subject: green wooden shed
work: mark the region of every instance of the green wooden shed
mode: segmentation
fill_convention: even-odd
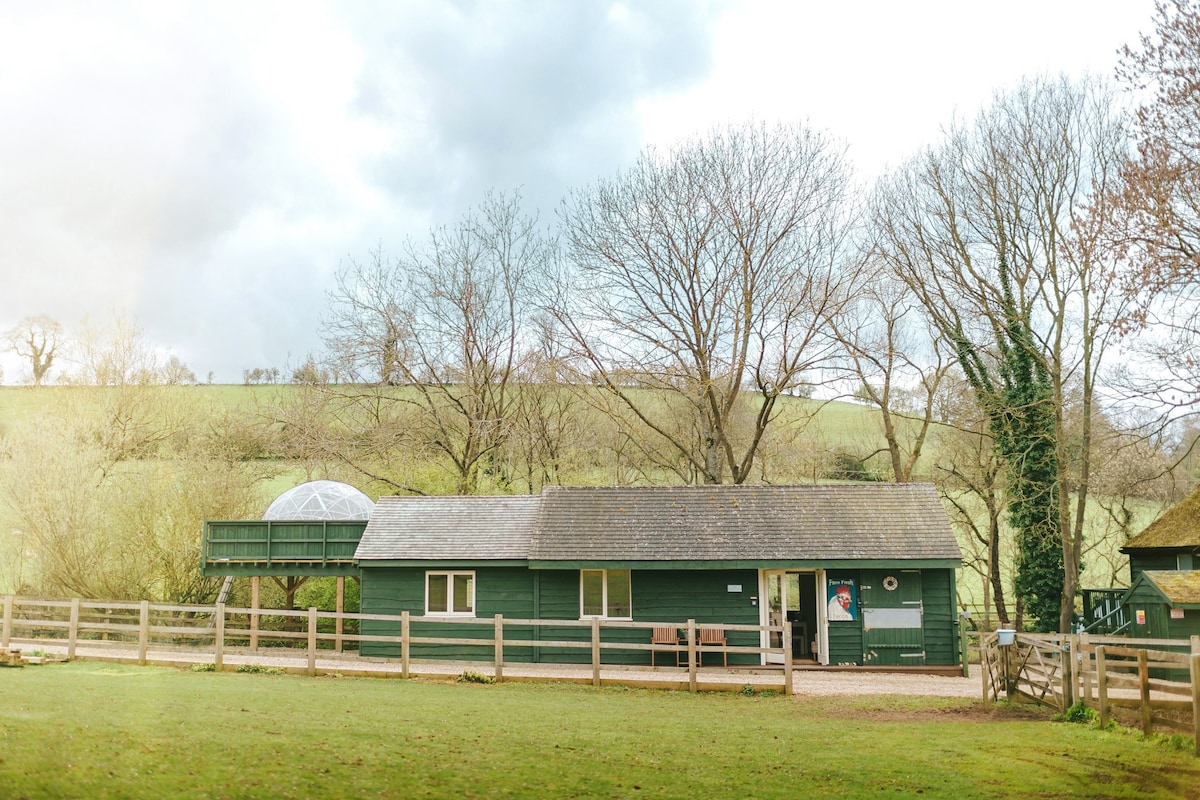
[[[1137,638],[1184,639],[1200,634],[1200,570],[1142,570],[1122,600],[1132,618],[1132,635]]]
[[[378,501],[354,554],[361,576],[361,607],[364,614],[410,614],[425,624],[424,636],[437,639],[436,622],[449,618],[556,620],[604,619],[673,623],[791,625],[793,661],[835,665],[894,666],[951,666],[958,663],[955,575],[962,555],[935,488],[922,484],[866,484],[858,485],[547,488],[538,496],[383,497]],[[512,660],[567,662],[591,658],[586,651],[549,645],[505,651]],[[413,657],[467,659],[492,657],[485,649],[427,643]],[[553,641],[584,639],[586,628],[536,626],[521,635]],[[363,641],[363,656],[393,657],[399,654],[394,643]],[[645,664],[653,655],[647,651],[606,651],[606,659]],[[758,633],[729,632],[729,645],[768,646],[778,642],[745,641]],[[363,634],[389,635],[388,623],[363,620]],[[729,664],[756,664],[763,655],[731,653]],[[645,630],[617,630],[605,634],[645,642]],[[461,625],[444,636],[462,637]],[[479,638],[491,636],[481,624]]]

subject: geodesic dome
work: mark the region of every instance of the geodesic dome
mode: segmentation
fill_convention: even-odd
[[[271,503],[263,517],[264,520],[368,520],[375,504],[361,491],[347,484],[326,480],[319,480],[302,484],[285,491]]]

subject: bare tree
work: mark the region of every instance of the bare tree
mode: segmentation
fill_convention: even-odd
[[[6,337],[13,351],[21,358],[28,361],[34,386],[40,386],[53,365],[62,341],[62,329],[60,323],[45,314],[25,318],[6,333]]]
[[[508,432],[519,395],[515,377],[534,304],[535,285],[550,259],[551,248],[534,219],[521,213],[519,196],[490,195],[455,227],[434,230],[425,246],[409,243],[403,256],[393,259],[377,250],[365,264],[353,262],[340,275],[324,327],[326,342],[338,360],[339,373],[372,385],[330,389],[341,394],[344,402],[372,405],[382,400],[407,405],[418,412],[415,422],[424,441],[449,461],[457,493],[472,493]]]
[[[938,408],[939,390],[950,366],[944,354],[945,344],[930,327],[921,305],[905,284],[885,269],[876,268],[855,298],[848,313],[833,317],[830,324],[844,347],[854,376],[859,386],[858,396],[878,409],[884,442],[894,482],[907,482],[912,479]],[[865,461],[877,453],[867,454]]]
[[[158,384],[160,380],[158,361],[154,349],[146,339],[142,329],[135,319],[116,312],[106,325],[97,325],[85,317],[79,325],[70,355],[76,369],[68,376],[69,382],[81,385],[108,386],[144,386]]]
[[[1138,47],[1125,46],[1117,74],[1141,101],[1133,124],[1137,153],[1122,166],[1121,181],[1096,203],[1096,217],[1125,258],[1119,277],[1134,304],[1124,322],[1139,333],[1135,346],[1146,356],[1137,360],[1150,366],[1147,370],[1132,369],[1127,386],[1152,399],[1155,405],[1171,410],[1194,409],[1200,400],[1200,360],[1195,356],[1200,346],[1200,8],[1188,0],[1156,1],[1155,34],[1142,36]]]
[[[562,293],[547,304],[572,343],[581,379],[599,386],[687,465],[680,472],[704,483],[748,480],[761,439],[774,415],[778,398],[805,381],[812,382],[838,349],[825,324],[846,304],[854,274],[843,267],[843,244],[850,228],[850,170],[840,146],[824,135],[799,126],[748,124],[719,130],[664,153],[649,149],[631,169],[571,195],[561,209],[569,263],[560,278]],[[745,419],[744,430],[735,430],[738,417]]]
[[[1105,275],[1108,253],[1095,218],[1085,217],[1084,206],[1112,186],[1125,136],[1110,90],[1092,79],[1073,84],[1064,78],[1031,80],[997,98],[972,125],[954,125],[942,142],[883,181],[874,206],[881,254],[916,295],[941,336],[954,345],[960,367],[974,383],[1001,444],[1007,440],[1008,502],[1010,513],[1039,492],[1050,493],[1044,524],[1057,533],[1063,574],[1061,594],[1047,582],[1037,591],[1041,604],[1058,604],[1058,628],[1070,629],[1080,566],[1093,444],[1091,427],[1101,364],[1116,335],[1110,319],[1119,315],[1122,299]],[[1031,461],[1027,448],[1039,441],[1039,414],[1047,416],[1048,460]],[[1069,432],[1065,417],[1071,386],[1078,386],[1080,428]],[[1026,469],[1044,470],[1027,484],[1019,485]],[[1056,620],[1039,619],[1041,625],[1052,628]],[[1029,426],[1021,436],[1014,424]]]

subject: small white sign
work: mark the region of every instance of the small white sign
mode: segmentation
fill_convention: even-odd
[[[738,593],[742,592],[742,585],[738,584],[730,584],[726,586],[729,593]]]
[[[1185,609],[1181,608],[1170,608],[1170,619],[1185,619]]]

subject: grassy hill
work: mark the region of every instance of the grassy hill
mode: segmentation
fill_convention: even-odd
[[[124,453],[126,459],[104,469],[120,471],[141,463],[170,473],[175,459],[212,452],[212,457],[231,458],[253,472],[255,498],[249,516],[257,516],[277,494],[305,480],[328,477],[354,483],[373,495],[390,492],[386,484],[371,484],[338,462],[280,456],[278,406],[303,399],[304,386],[282,385],[207,385],[126,389],[91,387],[0,387],[0,448],[34,432],[45,437],[75,436],[65,452],[101,446]],[[826,402],[786,397],[760,451],[761,469],[756,479],[777,483],[889,478],[890,471],[877,410],[852,402]],[[1089,508],[1088,543],[1094,549],[1085,556],[1085,586],[1107,586],[1124,573],[1119,548],[1127,531],[1118,529],[1112,517],[1095,503]],[[596,444],[603,438],[586,427],[574,429],[584,439],[565,443],[583,451],[558,474],[562,483],[612,484],[620,475],[606,460],[613,457]],[[28,559],[14,558],[22,524],[11,503],[4,501],[24,478],[10,470],[1,474],[8,485],[0,486],[0,558],[7,557],[8,568],[0,564],[0,592],[9,591],[20,582],[20,565]],[[940,477],[936,465],[947,456],[954,430],[936,425],[927,439],[915,478],[922,481]],[[450,491],[444,468],[432,461],[409,466],[430,491]],[[982,603],[982,585],[977,573],[966,567],[960,575],[960,597],[968,606]],[[1134,533],[1160,513],[1160,505],[1150,501],[1128,501]],[[965,556],[971,561],[976,549],[965,525],[959,530]],[[657,477],[641,474],[639,481],[678,481],[664,471]],[[916,421],[899,422],[904,439],[910,440]],[[86,492],[88,488],[75,482],[69,492]]]

